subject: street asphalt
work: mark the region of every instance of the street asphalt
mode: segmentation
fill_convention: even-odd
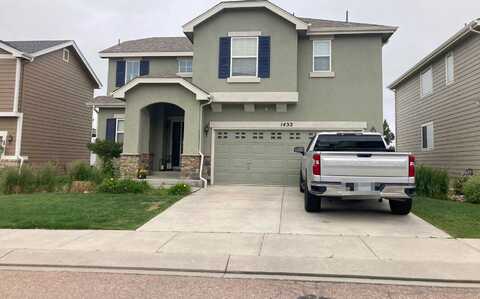
[[[28,298],[48,299],[52,298],[100,298],[104,299],[141,298],[213,298],[246,299],[250,298],[301,299],[330,299],[351,298],[360,299],[364,298],[373,299],[395,298],[468,299],[480,298],[480,289],[431,287],[343,283],[294,281],[257,279],[238,279],[174,276],[73,272],[10,271],[0,271],[0,297],[5,299]]]

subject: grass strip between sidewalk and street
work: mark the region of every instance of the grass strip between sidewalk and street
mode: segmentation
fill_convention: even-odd
[[[413,213],[456,238],[480,238],[480,204],[463,203],[447,200],[441,200],[418,196],[414,201],[414,205],[413,209]]]
[[[169,207],[184,196],[172,195],[161,189],[148,194],[120,194],[98,193],[83,194],[67,193],[44,193],[9,195],[0,196],[0,228],[5,229],[100,229],[123,230],[132,230],[136,229]]]

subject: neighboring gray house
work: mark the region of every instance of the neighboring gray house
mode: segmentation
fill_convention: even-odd
[[[108,96],[96,98],[94,105],[98,112],[98,137],[124,142],[121,169],[122,175],[133,175],[140,166],[155,172],[168,169],[178,170],[184,178],[198,178],[201,167],[211,183],[289,185],[297,184],[299,172],[299,156],[293,152],[294,146],[305,146],[316,131],[346,131],[381,130],[383,118],[382,95],[382,47],[395,31],[396,27],[296,17],[268,1],[252,1],[223,1],[183,26],[185,37],[157,37],[123,42],[100,52],[100,57],[109,59]]]
[[[416,153],[417,163],[448,170],[451,175],[460,175],[467,169],[480,170],[480,23],[478,19],[467,25],[391,84],[389,88],[395,91],[396,115],[396,140],[397,150]]]

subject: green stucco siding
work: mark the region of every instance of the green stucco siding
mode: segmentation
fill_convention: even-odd
[[[144,84],[138,86],[127,92],[126,97],[126,112],[124,153],[132,154],[147,153],[151,152],[150,147],[150,113],[145,108],[153,104],[160,103],[168,103],[176,105],[184,110],[184,135],[183,154],[192,155],[198,154],[199,130],[199,108],[200,104],[195,98],[194,94],[178,84]]]
[[[240,9],[223,11],[194,28],[194,38],[193,83],[210,92],[229,91],[297,91],[297,33],[294,25],[265,9]],[[226,79],[218,79],[219,38],[227,36],[229,32],[238,32],[240,31],[260,31],[262,35],[271,36],[271,78],[262,79],[260,83],[227,83]]]
[[[150,61],[150,71],[149,75],[154,76],[168,75],[169,76],[176,75],[178,69],[177,62],[177,57],[151,57],[147,59]],[[116,83],[116,62],[121,59],[109,59],[108,74],[108,79],[107,94],[109,94],[117,88],[115,85]],[[129,58],[127,59],[139,60],[143,58]]]

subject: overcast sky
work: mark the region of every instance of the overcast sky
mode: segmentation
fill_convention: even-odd
[[[118,39],[125,40],[156,36],[182,36],[181,26],[219,1],[213,0],[135,0],[17,0],[15,1],[3,1],[0,13],[0,40],[57,39],[74,39],[99,76],[102,82],[106,83],[107,65],[106,61],[99,58],[97,52],[116,43]],[[339,20],[345,20],[345,10],[350,10],[350,21],[400,26],[384,49],[383,66],[385,87],[415,63],[461,28],[467,22],[480,17],[480,0],[439,1],[435,0],[298,0],[275,0],[274,3],[298,16]],[[394,115],[393,93],[385,89],[384,94],[384,115],[393,125]],[[105,88],[95,93],[101,95],[105,93]]]

